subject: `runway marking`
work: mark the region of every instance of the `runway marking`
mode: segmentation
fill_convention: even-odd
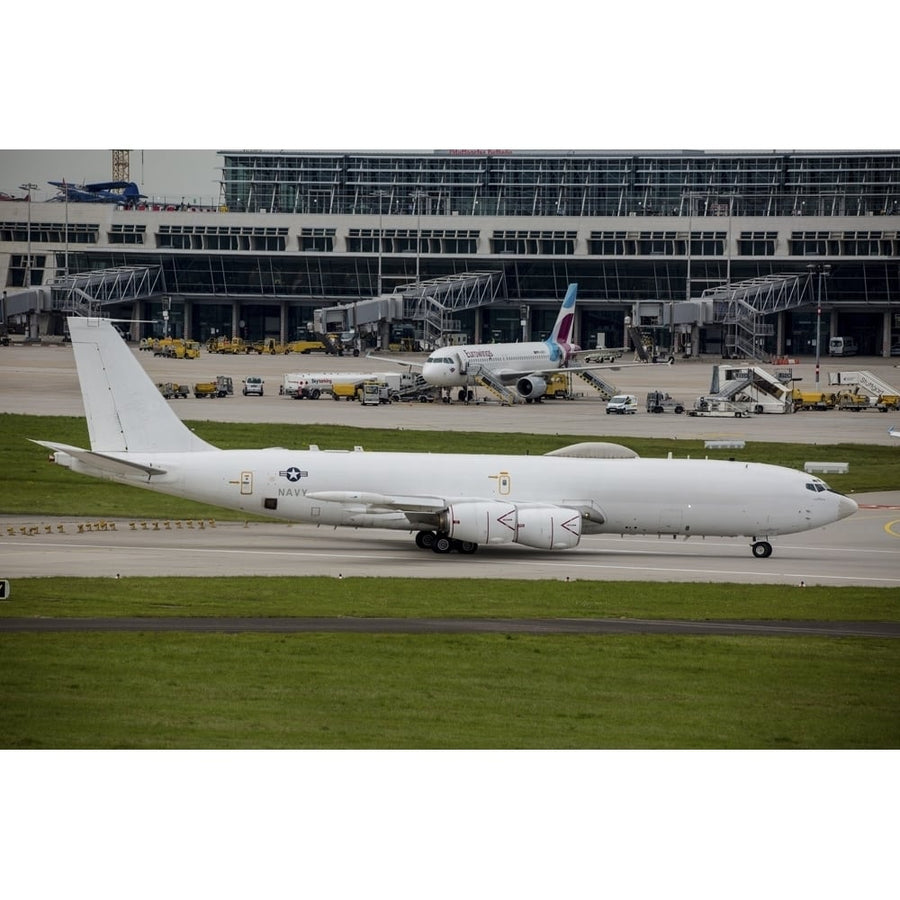
[[[878,584],[893,585],[900,585],[900,578],[885,578],[865,576],[843,576],[804,572],[800,573],[780,572],[769,570],[741,570],[690,568],[670,565],[662,566],[650,566],[642,565],[641,572],[658,572],[673,575],[704,575],[752,577],[767,579],[774,577],[795,580],[804,579],[808,584],[810,579],[847,582],[858,584],[864,581]],[[586,569],[617,570],[635,572],[634,566],[580,562],[546,562],[542,563],[532,560],[526,560],[522,563],[532,566],[543,565],[571,570],[579,568]]]
[[[671,579],[683,578],[746,579],[751,583],[798,583],[802,580],[809,585],[828,583],[865,584],[891,586],[900,585],[900,578],[875,577],[862,574],[833,575],[814,572],[815,558],[834,553],[872,554],[897,553],[892,550],[832,547],[814,547],[778,544],[778,549],[795,551],[809,556],[809,570],[800,572],[774,570],[761,563],[759,568],[748,570],[685,565],[707,550],[724,549],[731,551],[740,546],[739,539],[732,541],[704,541],[685,547],[686,542],[668,542],[664,539],[609,536],[590,536],[601,539],[596,546],[581,546],[575,553],[540,559],[511,547],[501,555],[482,554],[459,561],[455,555],[433,557],[434,564],[459,565],[459,577],[491,577],[491,568],[520,564],[532,571],[546,569],[550,578],[559,579],[565,574],[582,571],[636,574],[643,572],[666,575]],[[126,544],[128,550],[199,555],[236,555],[284,558],[297,561],[311,559],[335,566],[363,561],[386,562],[409,562],[411,556],[421,552],[410,545],[409,551],[373,550],[360,551],[353,548],[345,550],[220,548]],[[123,543],[94,543],[90,540],[57,542],[39,540],[42,535],[24,539],[0,539],[0,546],[15,545],[20,552],[30,544],[36,552],[46,552],[46,547],[100,551],[123,550]],[[665,556],[665,564],[647,565],[643,558]],[[710,558],[727,566],[729,557],[709,554]],[[796,558],[784,561],[794,567],[807,562]],[[428,561],[424,563],[417,575],[427,575]],[[622,545],[638,542],[651,547],[627,547]],[[619,557],[620,561],[601,561],[605,557]]]
[[[177,546],[154,546],[126,544],[128,550],[156,552],[160,551],[197,554],[238,553],[270,555],[326,555],[343,556],[347,553],[367,559],[405,558],[385,555],[384,551],[371,551],[361,555],[355,550],[342,551],[291,549],[216,548]],[[809,553],[817,556],[823,553],[840,553],[884,555],[897,553],[892,549],[866,548],[848,548],[837,546],[815,546],[776,544],[776,550]],[[674,554],[660,546],[660,549],[613,547],[606,546],[595,548],[582,545],[575,553],[579,555],[600,553],[617,556],[657,556],[664,555],[668,558],[676,558]],[[89,539],[82,543],[49,541],[53,548],[87,550],[122,550],[124,544],[92,543]],[[708,541],[690,546],[683,542],[671,542],[685,551],[680,557],[694,557],[700,554],[704,547],[729,549],[733,550],[740,545]],[[47,543],[39,540],[54,535],[35,535],[28,538],[0,539],[0,546],[16,546],[19,551],[38,544],[43,546]],[[559,557],[552,564],[564,565],[572,564],[573,555]],[[521,561],[531,564],[542,564],[542,560],[527,558],[523,556]],[[885,528],[900,525],[899,519],[887,524]],[[900,537],[900,532],[887,531],[893,537]],[[476,560],[484,560],[485,556],[477,556]],[[589,563],[574,563],[578,565],[593,565]],[[657,543],[646,539],[643,543]],[[630,544],[635,539],[627,539]],[[669,543],[661,540],[660,544]]]
[[[895,526],[900,525],[900,520],[892,520],[884,525],[884,529],[887,533],[893,537],[900,537],[900,533],[893,530]]]

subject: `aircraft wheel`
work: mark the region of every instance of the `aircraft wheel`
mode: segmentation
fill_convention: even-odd
[[[424,549],[432,549],[436,537],[434,532],[428,531],[421,531],[416,534],[415,540],[417,547]]]
[[[466,390],[462,387],[458,392],[458,400],[461,402],[465,402],[467,398]]]
[[[473,554],[477,551],[478,547],[477,543],[466,541],[456,541],[454,549],[455,549],[461,554],[468,555]]]
[[[441,554],[448,554],[453,548],[453,542],[446,534],[437,534],[432,545],[433,552]]]
[[[766,541],[760,541],[752,543],[752,552],[755,558],[767,558],[771,556],[772,552],[772,545]]]

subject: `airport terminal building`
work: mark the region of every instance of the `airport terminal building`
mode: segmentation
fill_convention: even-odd
[[[332,330],[357,329],[371,345],[383,343],[402,327],[426,347],[447,342],[534,339],[547,335],[569,282],[580,285],[576,337],[583,347],[624,347],[630,323],[640,325],[660,346],[685,355],[809,355],[835,335],[854,337],[860,353],[888,355],[900,342],[900,151],[571,151],[439,150],[419,152],[222,151],[220,198],[206,203],[145,199],[137,203],[11,202],[0,203],[0,281],[3,287],[2,319],[33,337],[60,332],[70,311],[97,311],[133,320],[134,337],[161,331],[202,340],[217,335],[291,341],[312,324]]]

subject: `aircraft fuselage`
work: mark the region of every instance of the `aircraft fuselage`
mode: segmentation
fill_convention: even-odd
[[[477,375],[483,370],[502,376],[518,377],[535,372],[561,368],[566,362],[571,351],[578,348],[566,346],[555,353],[547,342],[525,342],[517,344],[475,345],[444,348],[431,354],[423,365],[422,376],[429,384],[444,387],[475,385]]]
[[[357,451],[300,451],[271,449],[263,450],[220,450],[187,454],[128,454],[128,459],[164,472],[160,474],[111,474],[76,460],[56,459],[73,470],[244,512],[313,524],[374,526],[409,531],[426,525],[438,508],[477,500],[501,513],[503,505],[546,506],[579,511],[582,533],[709,535],[760,537],[804,531],[836,521],[856,511],[855,501],[829,490],[822,480],[795,470],[757,463],[678,459],[581,459],[520,456],[435,454],[429,455]],[[433,509],[423,502],[421,521],[408,511],[417,506],[407,498],[434,498]]]

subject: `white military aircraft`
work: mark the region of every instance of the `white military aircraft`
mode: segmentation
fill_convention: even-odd
[[[416,533],[416,545],[439,552],[473,553],[480,545],[516,544],[543,550],[576,548],[585,533],[748,536],[756,557],[771,555],[770,536],[814,529],[854,514],[856,502],[831,490],[822,480],[795,470],[765,464],[695,459],[643,459],[617,445],[579,444],[543,456],[301,450],[280,448],[220,450],[195,435],[177,416],[108,319],[72,317],[68,321],[88,425],[91,450],[44,440],[36,442],[52,451],[51,460],[80,473],[240,511],[318,525],[384,528]]]
[[[572,372],[587,372],[607,368],[620,368],[620,365],[576,365],[579,357],[592,354],[597,351],[582,351],[580,347],[572,342],[575,306],[577,299],[577,284],[570,284],[550,336],[544,341],[490,344],[462,345],[442,348],[432,353],[422,365],[422,375],[428,383],[441,387],[462,387],[460,400],[465,398],[467,388],[476,384],[479,378],[494,378],[505,386],[513,386],[520,397],[529,401],[538,399],[546,393],[548,376],[563,369]]]

